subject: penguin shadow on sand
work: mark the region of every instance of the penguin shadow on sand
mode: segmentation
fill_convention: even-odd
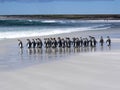
[[[19,54],[22,55],[23,53],[23,48],[20,48],[19,50]]]
[[[52,49],[50,48],[45,48],[45,54],[51,54],[52,53]]]
[[[27,50],[28,55],[32,55],[32,50],[33,49],[29,48]]]
[[[32,55],[39,54],[43,54],[43,49],[39,48],[28,48],[27,51],[28,55]]]
[[[109,46],[107,46],[106,49],[107,51],[111,51],[111,45]]]
[[[69,54],[71,53],[71,48],[66,47],[66,53]]]
[[[57,54],[58,50],[58,48],[52,48],[51,50],[52,52],[51,53],[55,55]]]
[[[73,50],[74,53],[76,53],[80,52],[80,48],[76,47],[74,47]]]
[[[63,52],[61,46],[58,50],[59,54],[63,54],[61,53]]]
[[[41,48],[37,48],[36,51],[37,54],[43,54],[43,49]]]
[[[83,52],[89,52],[89,47],[83,47]]]
[[[97,50],[97,48],[95,47],[90,47],[90,51],[92,52],[96,52]]]

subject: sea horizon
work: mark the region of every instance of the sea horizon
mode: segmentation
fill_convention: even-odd
[[[20,14],[16,15],[18,14],[15,15],[15,14],[11,15],[0,15],[0,20],[3,19],[69,19],[67,20],[71,19],[78,20],[76,19],[81,20],[102,20],[100,19],[107,20],[120,20],[120,14],[30,14],[26,15],[28,14],[24,14],[18,15]]]

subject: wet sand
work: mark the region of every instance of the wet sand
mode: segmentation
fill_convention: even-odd
[[[120,71],[120,58],[119,60],[120,52],[120,38],[112,38],[112,43],[113,41],[111,48],[107,47],[105,44],[103,48],[101,48],[98,43],[97,48],[82,48],[76,49],[72,48],[69,50],[62,50],[62,53],[59,49],[50,51],[46,51],[43,47],[43,51],[36,50],[32,50],[31,54],[25,46],[26,40],[26,38],[21,38],[24,44],[23,53],[19,50],[17,45],[18,43],[16,39],[13,39],[1,41],[0,48],[0,82],[1,90],[67,90],[81,90],[79,89],[86,90],[99,90],[97,89],[104,90],[120,90],[120,85],[119,87],[120,79],[119,81]],[[116,30],[118,32],[111,31],[113,32],[105,31],[107,32],[99,31],[77,32],[68,34],[64,34],[49,36],[44,36],[47,37],[57,37],[61,36],[64,37],[68,36],[72,38],[73,37],[83,36],[85,37],[90,35],[94,35],[99,41],[99,38],[102,34],[105,38],[108,35],[112,35],[118,33],[120,31]],[[45,37],[41,37],[42,39]]]

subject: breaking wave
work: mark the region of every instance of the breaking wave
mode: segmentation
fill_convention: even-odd
[[[0,39],[15,38],[25,37],[40,36],[51,35],[55,34],[68,33],[77,31],[81,31],[96,30],[101,30],[105,29],[112,28],[120,27],[120,21],[114,20],[0,20]]]
[[[11,31],[1,32],[0,35],[0,39],[15,38],[30,37],[35,36],[39,36],[52,35],[65,33],[69,33],[79,31],[83,31],[94,30],[98,30],[98,28],[92,27],[83,27],[79,28],[64,28],[60,29],[62,28],[58,28],[52,29],[54,28],[50,29],[45,29],[39,30],[41,29],[37,29],[31,30],[33,29],[29,30],[25,30],[27,31],[22,30],[20,31],[21,30],[17,31]],[[100,28],[99,29],[99,30],[104,29],[110,28],[108,27],[102,27]]]

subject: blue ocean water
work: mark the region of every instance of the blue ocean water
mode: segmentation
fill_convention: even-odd
[[[40,36],[56,34],[64,33],[68,33],[78,31],[96,30],[101,30],[111,28],[120,28],[120,21],[118,20],[0,20],[0,39],[17,38],[23,37]]]

